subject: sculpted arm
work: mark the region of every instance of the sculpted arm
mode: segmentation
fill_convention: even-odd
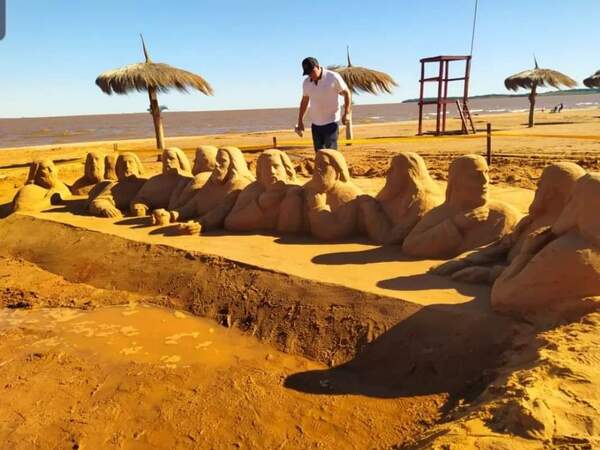
[[[294,187],[289,190],[281,204],[278,218],[277,231],[281,233],[297,233],[302,231],[304,227],[304,217],[303,213],[304,209],[304,202],[302,188],[300,187]]]
[[[365,195],[358,198],[360,211],[363,216],[366,231],[370,239],[378,243],[387,243],[393,228],[393,226],[389,218],[377,200],[369,196]]]
[[[335,240],[342,239],[347,237],[356,231],[357,202],[354,200],[332,211],[326,206],[321,205],[310,208],[309,215],[310,226],[313,233],[316,237],[326,240]]]
[[[225,229],[233,231],[249,231],[257,229],[261,224],[262,211],[259,206],[257,200],[258,193],[249,188],[240,193],[233,207],[225,219]]]
[[[203,230],[208,231],[215,229],[222,228],[224,223],[225,219],[233,207],[241,191],[237,190],[236,191],[230,192],[220,204],[202,216],[199,221]]]
[[[89,204],[89,210],[91,214],[103,217],[120,217],[123,215],[116,206],[112,193],[112,189],[116,183],[110,183],[97,195],[93,198]]]

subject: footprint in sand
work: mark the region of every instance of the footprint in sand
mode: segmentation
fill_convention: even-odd
[[[160,358],[160,361],[164,363],[162,367],[168,368],[170,369],[174,369],[178,366],[177,365],[176,363],[180,361],[181,357],[178,355],[165,355]]]
[[[131,346],[133,347],[128,347],[121,349],[119,353],[125,355],[131,355],[139,353],[143,348],[142,346]]]
[[[200,332],[194,332],[190,333],[181,333],[166,337],[165,340],[165,344],[168,345],[174,345],[178,344],[180,339],[184,337],[191,337],[195,339],[199,336]]]

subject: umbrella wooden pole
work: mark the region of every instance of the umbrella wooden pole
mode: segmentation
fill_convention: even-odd
[[[153,119],[155,131],[157,148],[163,151],[164,147],[164,133],[160,111],[160,110],[157,98],[156,91],[154,88],[149,88],[148,90],[150,102],[150,108]]]
[[[535,107],[536,93],[537,84],[535,82],[532,87],[531,92],[529,96],[530,106],[529,116],[528,127],[531,127],[530,128],[534,126],[534,111]]]
[[[352,117],[352,113],[351,113],[349,114],[348,114],[345,128],[346,134],[346,139],[348,140],[352,140],[353,138],[353,128]],[[346,144],[349,145],[351,144]]]

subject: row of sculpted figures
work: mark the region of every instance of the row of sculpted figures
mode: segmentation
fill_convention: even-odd
[[[193,168],[183,150],[171,147],[162,151],[162,173],[146,179],[138,155],[124,152],[115,160],[96,153],[87,154],[84,175],[69,188],[59,180],[56,167],[48,160],[33,162],[26,185],[18,192],[13,202],[14,210],[39,209],[57,195],[64,199],[71,194],[88,193],[87,209],[92,215],[114,218],[124,215],[147,216],[152,224],[166,225],[173,222],[180,234],[198,234],[221,228],[232,232],[307,233],[323,241],[340,241],[363,234],[376,243],[400,246],[405,255],[420,259],[444,259],[448,261],[431,268],[430,273],[469,283],[486,283],[492,285],[492,307],[502,311],[531,311],[563,301],[600,296],[600,175],[589,173],[575,163],[561,162],[548,165],[543,171],[527,215],[523,216],[512,206],[490,195],[488,165],[480,155],[462,155],[451,162],[445,192],[440,184],[432,179],[422,158],[417,153],[401,152],[391,159],[384,186],[376,196],[365,195],[352,180],[343,153],[327,149],[317,152],[313,177],[303,185],[298,184],[294,167],[286,153],[275,149],[265,151],[258,157],[255,180],[239,148],[204,146],[197,149]]]

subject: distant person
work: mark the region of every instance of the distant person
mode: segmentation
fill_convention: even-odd
[[[558,106],[557,112],[560,113],[563,109],[564,108],[564,104],[561,102]]]
[[[302,60],[303,75],[308,75],[303,82],[303,94],[300,106],[297,129],[300,134],[305,130],[303,121],[307,108],[310,103],[310,112],[312,136],[315,151],[323,149],[337,149],[340,115],[339,96],[344,96],[344,111],[341,117],[342,124],[346,125],[348,116],[350,112],[350,95],[347,85],[338,73],[321,67],[316,59],[311,56]]]

